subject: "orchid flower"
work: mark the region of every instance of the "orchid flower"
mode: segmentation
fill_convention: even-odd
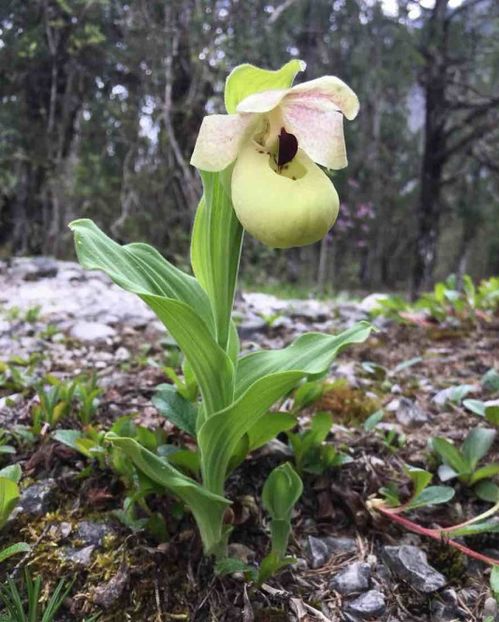
[[[339,207],[339,198],[332,182],[319,166],[336,170],[348,166],[343,130],[343,116],[350,120],[356,117],[359,107],[358,98],[350,87],[337,77],[327,76],[291,86],[296,74],[305,69],[304,61],[292,60],[277,71],[268,71],[249,65],[242,65],[236,68],[227,79],[225,95],[227,114],[208,115],[203,120],[191,160],[192,164],[201,170],[212,172],[222,171],[232,166],[230,190],[235,213],[245,230],[270,247],[285,248],[310,244],[322,238],[335,222]]]

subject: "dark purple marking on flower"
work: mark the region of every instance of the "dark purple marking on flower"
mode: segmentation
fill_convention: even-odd
[[[292,160],[295,156],[298,150],[298,141],[295,135],[287,132],[284,127],[282,127],[279,136],[279,143],[277,163],[279,169]]]

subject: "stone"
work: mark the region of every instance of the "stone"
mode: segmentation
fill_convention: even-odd
[[[102,522],[85,521],[85,520],[78,523],[75,532],[75,539],[80,541],[84,545],[101,546],[105,537],[113,535],[115,532],[109,524]]]
[[[125,347],[121,346],[116,351],[114,355],[115,360],[121,362],[123,362],[128,361],[131,357],[130,351]]]
[[[40,256],[40,257],[17,259],[13,267],[13,271],[16,275],[21,277],[24,281],[35,281],[44,278],[53,278],[57,275],[58,269],[58,262],[52,258]]]
[[[32,516],[42,516],[48,512],[50,508],[53,499],[54,493],[57,487],[54,479],[41,480],[22,491],[18,506],[16,513],[22,512]]]
[[[96,587],[92,595],[92,601],[105,609],[109,609],[121,597],[126,586],[129,580],[129,570],[123,565],[112,579],[107,583]]]
[[[380,303],[388,299],[388,295],[381,293],[372,293],[364,298],[358,305],[359,309],[367,313],[370,313],[376,310],[380,309]]]
[[[499,622],[499,608],[497,600],[492,597],[488,597],[485,601],[483,608],[483,612],[482,616],[485,621],[489,617],[493,622]]]
[[[239,336],[243,339],[248,339],[257,334],[266,331],[268,327],[266,323],[263,319],[259,318],[254,318],[242,322],[238,327],[238,332]]]
[[[403,545],[401,546],[385,546],[383,552],[384,558],[391,571],[399,578],[401,578],[418,591],[425,593],[432,593],[444,587],[446,583],[446,579],[443,575],[428,564],[427,557],[425,553],[417,547],[410,545]]]
[[[79,566],[84,567],[88,567],[92,562],[92,555],[96,546],[90,545],[80,549],[75,548],[67,547],[61,550],[61,555],[64,560],[72,563]]]
[[[400,397],[398,407],[395,412],[397,421],[402,425],[409,427],[416,427],[428,421],[428,416],[417,403],[410,399],[405,397]]]
[[[434,598],[430,603],[430,618],[431,622],[455,622],[467,619],[466,612],[459,607],[457,595],[454,589],[446,589],[440,594],[440,598]]]
[[[336,537],[328,536],[324,537],[308,536],[306,545],[307,551],[307,555],[311,567],[315,569],[320,567],[326,563],[333,555],[341,553],[352,553],[356,551],[356,543],[354,539],[345,537]]]
[[[369,564],[362,562],[354,562],[344,568],[334,576],[330,583],[330,587],[343,595],[349,595],[368,590],[370,586],[371,576],[371,570]]]
[[[356,598],[347,604],[345,608],[346,612],[353,614],[357,619],[366,620],[370,619],[376,616],[380,616],[384,613],[386,608],[384,595],[377,590],[370,590]]]
[[[229,557],[237,559],[247,564],[254,561],[256,556],[255,551],[245,545],[241,543],[231,543],[228,545]]]
[[[108,325],[97,322],[79,321],[73,325],[70,331],[71,337],[84,343],[96,343],[105,341],[115,336],[116,334],[116,330]]]

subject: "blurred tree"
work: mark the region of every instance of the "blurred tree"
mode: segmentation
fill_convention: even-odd
[[[188,263],[188,239],[193,210],[201,190],[198,176],[188,163],[197,132],[205,112],[223,112],[223,86],[226,73],[242,61],[275,68],[294,56],[306,59],[308,66],[302,80],[325,74],[339,75],[358,92],[362,109],[356,122],[346,124],[349,168],[331,173],[343,203],[339,224],[322,244],[284,252],[265,249],[248,236],[242,261],[253,279],[268,280],[273,274],[326,287],[397,288],[413,283],[416,289],[447,269],[465,269],[480,274],[497,268],[499,248],[492,243],[499,232],[496,153],[499,140],[492,87],[499,71],[497,5],[493,0],[467,0],[451,9],[445,0],[438,0],[433,8],[423,9],[416,0],[398,0],[398,5],[364,0],[105,0],[0,0],[0,248],[2,253],[69,253],[72,245],[65,224],[75,216],[91,216],[121,241],[143,239],[152,242],[181,263]],[[439,236],[443,221],[449,235]]]

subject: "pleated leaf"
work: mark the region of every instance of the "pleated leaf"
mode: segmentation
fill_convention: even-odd
[[[126,290],[135,293],[147,303],[169,330],[188,360],[196,377],[205,402],[207,412],[215,412],[223,408],[232,401],[233,383],[233,363],[215,339],[215,327],[210,304],[206,293],[196,280],[171,265],[153,248],[144,244],[133,244],[121,246],[109,238],[89,219],[73,221],[70,226],[74,233],[77,255],[84,268],[102,270],[110,276],[112,280]]]

